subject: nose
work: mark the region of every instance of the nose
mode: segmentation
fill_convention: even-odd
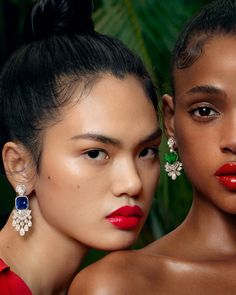
[[[236,154],[236,116],[235,112],[232,116],[229,116],[225,119],[225,123],[227,124],[224,124],[222,132],[221,145],[221,149],[223,153],[229,153]]]
[[[121,161],[115,165],[114,170],[113,186],[112,191],[113,189],[113,193],[116,197],[125,196],[129,196],[135,198],[137,198],[142,190],[143,186],[142,180],[141,179],[137,168],[134,161],[130,159],[129,160],[125,160]]]

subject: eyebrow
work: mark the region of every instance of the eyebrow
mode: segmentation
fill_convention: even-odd
[[[99,134],[93,133],[86,133],[84,134],[76,135],[69,139],[73,140],[84,139],[96,141],[106,144],[110,144],[115,146],[119,146],[121,145],[121,141],[117,139]],[[162,135],[162,130],[159,128],[153,132],[141,141],[140,141],[139,145],[141,145],[157,139]]]
[[[141,141],[140,141],[139,145],[142,145],[158,139],[160,138],[162,134],[162,130],[161,128],[157,128],[154,132],[149,135]]]
[[[121,145],[121,142],[118,140],[111,137],[108,137],[100,134],[92,133],[85,133],[87,134],[76,135],[71,138],[72,140],[83,139],[91,140],[101,142],[101,143],[114,145],[116,146]]]
[[[200,86],[196,86],[187,91],[187,94],[196,94],[200,93],[207,94],[218,94],[225,95],[225,92],[219,88],[215,86],[209,85],[198,85]]]

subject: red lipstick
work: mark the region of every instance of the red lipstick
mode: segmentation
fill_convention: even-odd
[[[236,191],[236,162],[234,163],[228,163],[219,168],[216,172],[215,175],[221,184],[229,190],[234,191]]]
[[[144,214],[143,210],[138,206],[123,206],[114,211],[109,215],[106,217],[109,222],[113,225],[120,229],[127,230],[131,230],[137,227],[139,224]]]

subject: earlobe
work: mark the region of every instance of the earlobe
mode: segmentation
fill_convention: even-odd
[[[173,97],[172,97],[167,94],[166,94],[162,96],[163,102],[162,110],[164,118],[163,117],[164,127],[165,131],[168,138],[170,137],[174,137],[175,135],[174,116],[174,107],[175,109],[174,101]]]
[[[24,148],[22,144],[11,142],[7,142],[3,148],[2,154],[3,162],[6,173],[8,180],[14,188],[19,184],[26,184],[28,193],[31,189],[32,191],[34,181],[35,173],[35,167],[34,167],[31,154]]]

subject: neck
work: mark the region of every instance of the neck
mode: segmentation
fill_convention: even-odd
[[[23,238],[18,234],[11,225],[12,220],[11,216],[0,234],[0,255],[11,268],[15,272],[23,279],[30,288],[34,295],[45,294],[43,295],[56,294],[65,294],[71,281],[77,272],[82,260],[88,249],[82,244],[66,236],[62,233],[56,230],[45,221],[40,211],[36,199],[31,202],[31,206],[33,214],[33,227]]]
[[[225,256],[236,256],[236,216],[222,211],[204,198],[199,197],[197,193],[195,193],[192,206],[190,211],[187,217],[183,223],[180,227],[180,231],[182,231],[188,237],[191,242],[191,246],[195,243],[196,247],[204,249],[207,256],[210,252],[212,256],[222,257]]]

